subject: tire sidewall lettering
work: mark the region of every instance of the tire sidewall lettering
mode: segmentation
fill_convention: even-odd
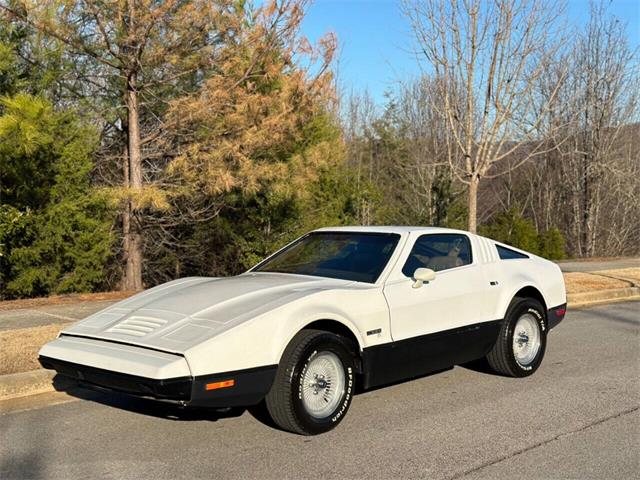
[[[326,431],[326,425],[334,425],[340,422],[345,415],[350,405],[353,395],[353,391],[355,384],[355,376],[353,360],[350,356],[346,347],[340,344],[331,345],[324,348],[317,344],[308,346],[311,353],[302,355],[304,362],[292,379],[296,383],[293,389],[294,394],[296,415],[307,427],[311,431],[315,430]],[[310,363],[313,358],[325,350],[337,354],[345,370],[345,388],[343,397],[334,411],[329,415],[322,419],[317,419],[313,418],[305,411],[302,403],[303,393],[303,379]]]
[[[335,423],[336,421],[340,419],[348,407],[352,396],[353,380],[353,371],[352,367],[347,367],[347,374],[348,380],[343,401],[341,402],[340,409],[336,414],[331,417],[331,421]]]

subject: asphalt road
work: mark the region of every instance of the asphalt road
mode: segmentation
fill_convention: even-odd
[[[101,300],[95,301],[83,301],[70,304],[50,305],[44,305],[36,307],[7,310],[0,310],[0,331],[13,329],[34,327],[56,323],[61,323],[81,320],[86,317],[115,303],[117,300]]]
[[[169,478],[428,478],[432,479],[557,478],[638,478],[640,474],[640,302],[628,302],[569,312],[567,319],[550,336],[546,359],[537,374],[527,379],[509,379],[461,367],[449,371],[358,395],[343,423],[335,431],[316,437],[302,437],[279,431],[263,424],[247,412],[237,417],[217,418],[208,412],[185,412],[147,402],[76,390],[83,400],[0,415],[0,478]]]
[[[618,259],[593,260],[563,261],[557,262],[563,272],[592,272],[606,270],[630,268],[640,268],[640,258],[622,258]]]

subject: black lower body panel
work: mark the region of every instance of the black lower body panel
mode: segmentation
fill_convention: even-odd
[[[262,401],[271,388],[276,374],[277,364],[268,366],[259,367],[223,373],[194,377],[190,405],[196,406],[215,407],[252,406]],[[233,386],[211,390],[207,390],[207,385],[225,382],[233,379]]]
[[[89,386],[96,386],[101,388],[141,397],[152,398],[160,400],[187,403],[190,399],[193,377],[184,377],[168,379],[154,379],[121,373],[69,362],[48,357],[40,356],[39,361],[44,368],[55,370],[58,374],[69,377]]]
[[[366,348],[363,352],[364,372],[364,388],[370,388],[446,369],[452,366],[476,360],[485,356],[495,344],[503,321],[497,320],[434,333]]]
[[[39,361],[44,368],[54,370],[59,374],[76,380],[84,385],[140,397],[192,406],[221,408],[253,405],[259,403],[269,391],[275,377],[276,365],[202,376],[165,379],[154,379],[121,373],[64,361],[48,357],[40,356]],[[222,382],[233,379],[232,385],[222,388],[208,389],[207,385]]]
[[[564,319],[566,312],[567,308],[567,304],[565,302],[564,304],[551,308],[547,311],[547,315],[548,325],[549,329],[553,329],[555,327]]]

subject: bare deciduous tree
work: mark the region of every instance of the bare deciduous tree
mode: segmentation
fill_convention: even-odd
[[[361,225],[371,225],[374,221],[374,204],[367,191],[372,184],[376,184],[380,180],[381,168],[377,153],[371,146],[376,141],[374,127],[379,118],[375,101],[369,93],[356,94],[352,92],[345,100],[344,111],[342,126],[347,148],[347,157],[350,167],[354,170],[355,188],[358,198],[355,208],[357,221]]]
[[[515,168],[544,151],[545,144],[539,137],[540,127],[555,99],[555,94],[564,80],[564,74],[560,76],[550,95],[543,105],[534,100],[537,82],[557,62],[556,57],[561,40],[558,28],[563,4],[534,0],[498,0],[491,2],[476,0],[405,0],[404,10],[411,22],[420,60],[426,63],[441,86],[440,96],[433,106],[440,112],[450,131],[450,140],[455,144],[450,149],[449,164],[455,176],[468,187],[468,229],[476,232],[478,186],[481,179],[500,175],[506,172],[496,164],[508,157],[518,156],[518,162],[510,162],[507,170]]]
[[[523,206],[526,198],[531,199],[530,215],[535,219],[539,229],[546,230],[553,225],[561,226],[566,236],[568,250],[572,256],[612,255],[630,251],[626,246],[634,242],[633,227],[640,219],[636,214],[640,185],[634,173],[639,169],[637,149],[631,147],[638,137],[637,104],[639,97],[638,66],[626,39],[625,25],[617,19],[607,14],[605,3],[592,3],[589,22],[584,31],[577,31],[565,60],[568,70],[565,81],[557,93],[554,107],[548,114],[549,130],[556,134],[547,135],[548,152],[526,170],[516,182],[527,183],[518,198]],[[554,70],[540,82],[540,98],[549,96],[548,78],[554,79]]]
[[[578,36],[571,57],[571,76],[567,85],[572,91],[562,97],[569,97],[572,104],[563,106],[578,113],[572,125],[570,142],[562,149],[565,153],[563,162],[567,178],[571,182],[574,193],[571,204],[574,217],[574,241],[576,253],[581,256],[593,256],[597,250],[597,234],[607,195],[616,194],[621,183],[615,180],[619,177],[622,157],[620,135],[626,124],[633,120],[638,99],[638,88],[637,69],[633,68],[633,54],[626,39],[624,26],[617,18],[607,17],[605,3],[591,5],[590,21],[585,31]]]
[[[343,119],[348,161],[354,172],[356,193],[358,198],[356,209],[358,221],[363,224],[375,222],[390,222],[402,224],[432,224],[442,226],[457,225],[461,220],[457,200],[462,192],[461,185],[455,183],[449,170],[448,149],[454,143],[447,140],[449,130],[442,117],[433,107],[439,96],[438,81],[425,76],[414,80],[401,83],[393,94],[388,93],[388,102],[384,110],[378,111],[372,99],[367,95],[352,95],[348,98]]]

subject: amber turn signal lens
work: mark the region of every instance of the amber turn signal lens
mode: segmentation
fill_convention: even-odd
[[[232,387],[236,384],[234,379],[230,379],[230,380],[221,381],[219,382],[209,383],[205,385],[205,389],[208,391],[213,390],[224,388]]]

